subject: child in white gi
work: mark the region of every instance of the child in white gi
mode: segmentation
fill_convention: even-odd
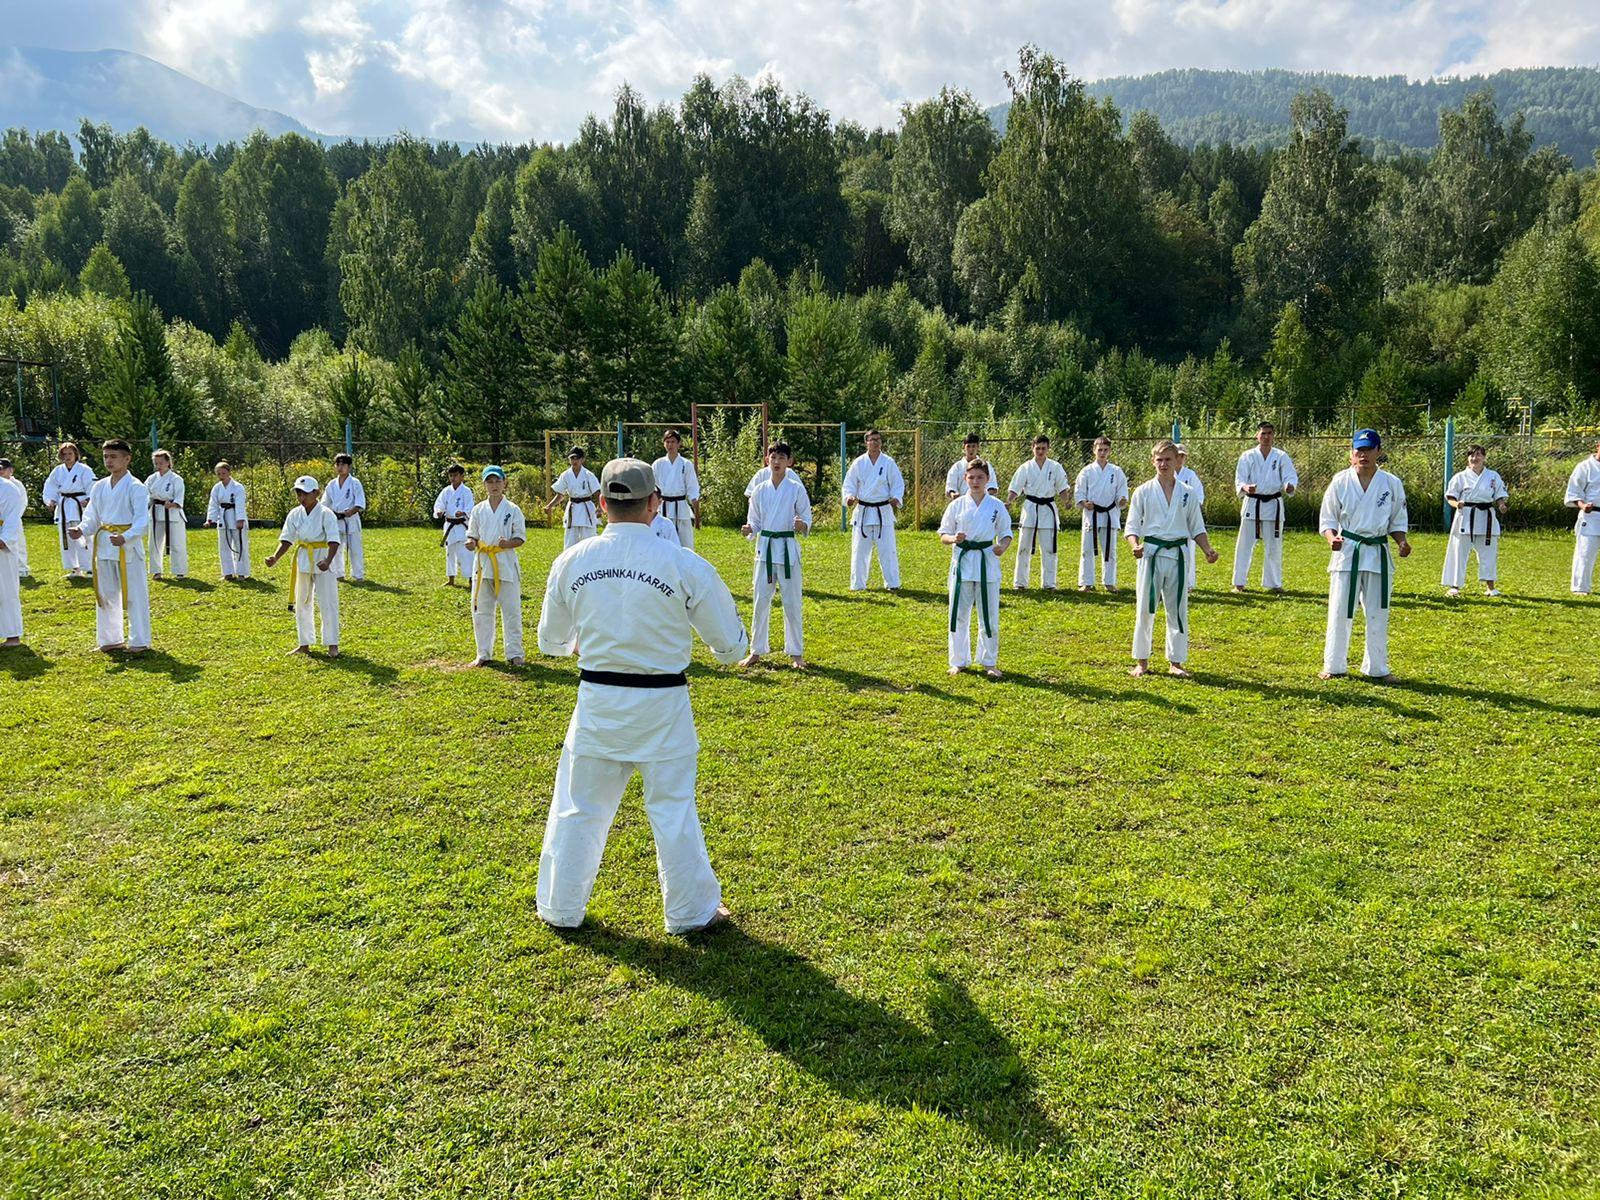
[[[289,510],[282,527],[278,548],[265,561],[270,569],[292,548],[294,556],[291,562],[291,594],[299,644],[290,654],[308,654],[316,638],[316,615],[320,614],[322,642],[329,658],[338,658],[340,635],[338,579],[331,568],[339,549],[339,523],[333,510],[319,503],[319,484],[313,476],[300,476],[293,484],[297,503]]]
[[[29,498],[25,485],[16,477],[12,460],[8,458],[0,458],[0,485],[9,485],[19,499],[18,517],[20,521],[25,517]],[[17,564],[19,578],[24,579],[32,577],[28,559],[28,546],[25,526],[19,525],[19,535],[12,549],[17,556]]]
[[[1212,564],[1219,559],[1205,531],[1200,495],[1177,478],[1178,451],[1170,440],[1159,441],[1152,449],[1152,462],[1157,475],[1134,491],[1124,532],[1136,562],[1136,621],[1132,646],[1135,665],[1129,673],[1137,678],[1148,674],[1157,603],[1166,607],[1165,654],[1170,675],[1185,678],[1189,644],[1188,569],[1185,560],[1197,546]]]
[[[797,535],[808,533],[813,515],[806,489],[789,469],[792,454],[789,443],[778,441],[768,448],[771,477],[756,487],[749,500],[747,518],[741,532],[755,543],[754,598],[750,654],[738,664],[747,669],[769,652],[771,606],[775,590],[781,595],[785,646],[794,670],[805,670],[802,612],[802,574]]]
[[[336,475],[328,484],[321,502],[335,514],[339,527],[339,552],[332,571],[337,576],[357,582],[364,580],[364,556],[362,532],[362,514],[367,505],[363,483],[352,474],[353,460],[351,454],[339,453],[334,460]]]
[[[1001,558],[1012,542],[1012,524],[1008,509],[987,488],[994,474],[989,464],[980,458],[968,462],[965,479],[968,492],[949,501],[939,527],[940,540],[952,548],[949,578],[950,610],[947,649],[950,675],[957,675],[972,663],[972,611],[979,608],[978,660],[990,678],[998,678],[999,608],[1001,589]]]
[[[9,486],[10,459],[0,458],[0,649],[21,647],[23,631],[20,586],[21,547],[25,545],[22,517],[26,494]]]
[[[582,447],[574,447],[569,453],[569,470],[561,474],[551,485],[554,494],[544,508],[547,513],[565,497],[566,504],[563,521],[564,529],[564,549],[597,534],[599,511],[596,503],[599,490],[599,480],[585,466],[586,453]]]
[[[151,456],[155,471],[144,481],[152,503],[150,562],[152,578],[163,579],[165,563],[170,560],[172,575],[184,579],[188,570],[184,503],[186,490],[183,478],[173,470],[171,453],[158,448]]]
[[[1466,581],[1469,559],[1475,553],[1478,559],[1479,578],[1489,596],[1497,597],[1502,594],[1496,587],[1501,528],[1499,519],[1508,509],[1508,489],[1498,472],[1486,468],[1486,448],[1474,444],[1468,451],[1468,467],[1452,476],[1446,487],[1446,499],[1454,511],[1441,579],[1448,597],[1457,597]]]
[[[1242,454],[1236,466],[1235,488],[1241,499],[1240,530],[1235,549],[1233,575],[1233,592],[1245,593],[1256,542],[1263,546],[1262,585],[1268,592],[1283,592],[1283,526],[1284,498],[1294,494],[1299,483],[1296,469],[1289,455],[1274,446],[1275,428],[1271,422],[1261,422],[1257,428],[1257,447]]]
[[[1046,590],[1056,590],[1061,517],[1057,501],[1068,497],[1071,486],[1063,466],[1049,456],[1050,439],[1041,433],[1032,442],[1032,457],[1017,468],[1008,487],[1007,504],[1023,501],[1018,520],[1017,556],[1014,568],[1013,587],[1021,591],[1028,586],[1033,555],[1037,551],[1041,560],[1041,585]]]
[[[475,505],[475,498],[471,489],[464,484],[465,468],[461,463],[452,463],[447,471],[448,483],[439,493],[434,503],[433,514],[435,518],[444,522],[440,545],[446,549],[446,586],[453,587],[458,574],[464,575],[469,572],[472,554],[467,545],[467,527],[470,514]]]
[[[896,519],[903,502],[905,486],[901,472],[893,458],[882,452],[882,434],[870,429],[865,436],[867,451],[850,464],[842,485],[843,502],[852,510],[852,553],[850,590],[864,590],[868,583],[872,553],[876,550],[885,590],[897,591],[900,579],[896,540]]]
[[[1571,574],[1571,592],[1581,595],[1589,595],[1596,561],[1600,554],[1600,442],[1596,443],[1595,452],[1578,464],[1570,475],[1565,496],[1565,506],[1576,508],[1575,545]]]
[[[92,551],[88,545],[70,536],[68,528],[81,522],[95,478],[93,470],[82,461],[79,449],[75,443],[65,441],[58,449],[59,464],[51,470],[43,487],[42,500],[57,525],[63,569],[69,578],[85,578],[91,572]]]
[[[225,580],[247,579],[251,573],[246,489],[233,478],[229,462],[219,461],[214,469],[217,480],[209,493],[205,526],[217,528],[221,576]]]
[[[488,498],[474,506],[469,518],[467,544],[476,557],[472,589],[472,608],[476,655],[471,665],[479,668],[491,661],[494,649],[496,612],[500,615],[501,635],[508,663],[518,666],[524,665],[523,630],[520,589],[519,549],[526,541],[526,522],[520,507],[505,497],[506,475],[500,465],[485,466],[482,477]]]
[[[1092,591],[1095,586],[1098,561],[1102,582],[1108,592],[1117,593],[1117,544],[1122,511],[1129,503],[1128,480],[1122,469],[1109,461],[1112,444],[1108,437],[1100,436],[1094,442],[1094,460],[1080,471],[1074,483],[1074,500],[1082,512],[1079,587],[1080,592]]]
[[[101,447],[108,476],[95,482],[81,523],[69,529],[70,536],[82,539],[90,548],[94,571],[98,647],[103,651],[124,649],[137,655],[151,646],[151,624],[144,540],[150,525],[150,499],[145,486],[130,474],[131,448],[123,439],[109,439]],[[124,636],[124,614],[128,630]]]
[[[1346,675],[1354,612],[1359,603],[1365,615],[1365,646],[1361,670],[1379,683],[1391,678],[1388,657],[1388,635],[1392,564],[1386,543],[1392,536],[1403,559],[1411,553],[1404,488],[1398,477],[1378,467],[1381,439],[1374,429],[1361,429],[1352,437],[1351,467],[1335,475],[1322,499],[1319,528],[1331,551],[1328,618],[1322,679]]]
[[[681,437],[676,429],[669,429],[663,436],[664,455],[654,461],[652,468],[662,499],[661,517],[675,524],[678,544],[690,549],[694,548],[695,532],[700,522],[700,486],[694,463],[681,454]]]
[[[963,457],[954,462],[947,472],[946,487],[947,499],[954,499],[966,492],[966,473],[972,462],[980,460],[981,450],[981,437],[977,432],[967,434],[963,441]],[[998,483],[991,464],[985,492],[998,495]]]

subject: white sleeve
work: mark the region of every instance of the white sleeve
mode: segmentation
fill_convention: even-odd
[[[219,484],[213,486],[208,495],[207,507],[205,520],[214,523],[220,521],[221,513],[218,492]]]
[[[1339,502],[1337,494],[1337,476],[1330,483],[1325,491],[1321,502],[1319,520],[1319,531],[1331,531],[1337,534],[1341,527],[1339,512]]]
[[[841,494],[845,500],[857,498],[859,493],[859,477],[858,459],[850,464],[841,487]]]
[[[133,513],[131,525],[124,535],[129,540],[142,539],[149,533],[151,521],[150,498],[148,489],[135,479],[131,484],[136,490],[132,503]]]
[[[60,489],[57,470],[53,468],[47,477],[42,490],[42,501],[47,505],[58,504],[60,499]]]
[[[1021,481],[1026,464],[1017,467],[1011,478],[1007,489],[1009,493],[1013,493],[1019,495],[1024,495],[1024,489]]]
[[[1135,493],[1132,497],[1122,532],[1124,536],[1143,537],[1145,497],[1143,493]]]
[[[796,506],[796,517],[810,527],[813,523],[813,516],[811,503],[808,495],[802,484],[800,499]]]
[[[963,488],[962,480],[961,461],[958,461],[952,465],[947,473],[946,486],[947,493],[955,493],[959,495]]]
[[[552,491],[558,494],[566,495],[570,493],[570,485],[571,475],[569,471],[563,471],[550,486]]]
[[[1000,541],[1013,535],[1013,526],[1010,511],[1004,504],[1000,504],[996,527],[996,542]]]
[[[1575,506],[1583,500],[1582,479],[1585,463],[1580,462],[1570,474],[1564,500],[1564,505]],[[47,499],[48,497],[48,483],[47,485]]]
[[[1087,473],[1086,467],[1077,474],[1074,481],[1073,488],[1074,495],[1073,499],[1075,504],[1082,504],[1086,499],[1086,490],[1085,477]]]
[[[519,506],[512,506],[512,520],[506,536],[526,541],[526,523],[524,514]]]
[[[1398,476],[1393,476],[1395,483],[1395,494],[1391,508],[1391,514],[1388,533],[1407,532],[1409,527],[1409,520],[1403,483]]]
[[[352,482],[354,486],[352,498],[353,500],[353,506],[364,510],[367,505],[367,500],[365,495],[364,486],[360,481],[352,477]]]
[[[730,591],[713,567],[693,551],[679,549],[684,556],[684,578],[688,592],[686,607],[691,625],[708,647],[717,661],[725,665],[734,663],[745,656],[748,647],[747,636]],[[541,650],[543,639],[541,618]]]
[[[903,501],[905,489],[904,477],[897,463],[892,465],[890,476],[890,497],[897,501]]]
[[[1244,455],[1241,455],[1236,465],[1234,483],[1236,492],[1241,496],[1245,494],[1243,490],[1250,482],[1246,474],[1246,464],[1250,451],[1246,451]]]
[[[1283,484],[1299,487],[1299,478],[1292,458],[1285,453],[1282,460],[1284,465],[1283,474]]]
[[[688,500],[697,502],[700,498],[700,486],[695,468],[692,461],[684,460],[685,493]]]
[[[1187,506],[1187,517],[1188,533],[1191,538],[1195,538],[1206,533],[1206,528],[1203,517],[1203,492],[1197,495],[1197,504]]]
[[[942,516],[938,532],[942,535],[953,535],[958,532],[957,522],[954,514],[958,501],[954,500],[949,502]]]
[[[441,489],[437,495],[432,510],[435,519],[441,518],[444,514],[443,508],[447,494],[449,489]]]
[[[547,579],[547,586],[538,624],[537,641],[541,653],[555,657],[568,657],[576,652],[576,634],[566,588],[560,571],[553,567]]]

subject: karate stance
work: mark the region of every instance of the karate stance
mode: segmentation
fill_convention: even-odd
[[[96,601],[97,641],[101,651],[126,649],[133,654],[141,653],[151,646],[151,623],[144,539],[150,527],[150,503],[148,489],[128,472],[133,457],[128,442],[112,438],[102,444],[102,456],[108,475],[94,483],[81,523],[68,529],[71,537],[82,540],[90,547]]]
[[[547,513],[565,496],[566,504],[563,521],[564,531],[564,547],[569,548],[581,541],[597,534],[599,511],[595,504],[600,482],[585,466],[585,450],[575,446],[569,453],[569,471],[563,473],[550,485],[554,494],[544,508]]]
[[[1600,441],[1597,441],[1594,454],[1580,462],[1570,475],[1565,496],[1565,506],[1576,508],[1575,545],[1571,575],[1571,592],[1581,595],[1590,595],[1596,560],[1600,555]]]
[[[869,582],[872,554],[876,552],[885,590],[894,591],[901,585],[896,540],[896,520],[904,499],[905,483],[895,459],[882,452],[882,434],[870,429],[865,436],[866,453],[853,460],[846,473],[842,486],[843,501],[851,511],[852,547],[850,591],[865,590]]]
[[[802,574],[797,535],[807,534],[813,518],[807,491],[790,469],[791,451],[788,443],[779,441],[769,447],[770,478],[758,486],[750,497],[743,535],[755,542],[754,607],[750,636],[750,653],[738,665],[748,669],[770,650],[770,619],[774,592],[781,594],[785,648],[794,669],[805,670],[802,613]]]
[[[364,580],[364,561],[362,515],[367,504],[363,483],[352,474],[353,462],[351,454],[339,453],[334,460],[336,475],[324,491],[321,503],[333,512],[339,522],[338,553],[332,570],[336,578],[341,577],[357,582]]]
[[[20,589],[22,557],[20,549],[26,544],[22,521],[26,493],[9,486],[11,461],[0,458],[0,650],[22,646],[23,628]]]
[[[1499,519],[1508,509],[1508,490],[1499,473],[1486,468],[1486,449],[1479,444],[1468,449],[1468,467],[1452,476],[1446,487],[1446,500],[1454,510],[1441,579],[1448,597],[1457,597],[1465,584],[1470,556],[1475,553],[1478,559],[1478,574],[1488,596],[1497,597],[1502,594],[1496,586],[1501,527]]]
[[[1403,559],[1411,554],[1404,487],[1398,477],[1378,467],[1381,439],[1374,429],[1362,429],[1352,437],[1351,466],[1335,475],[1322,499],[1318,528],[1331,550],[1328,618],[1322,679],[1346,675],[1352,626],[1358,602],[1365,615],[1365,645],[1361,671],[1380,683],[1391,678],[1388,656],[1388,635],[1392,582],[1387,539],[1392,536]]]
[[[1080,471],[1074,483],[1074,501],[1082,512],[1080,561],[1078,587],[1079,592],[1093,591],[1096,583],[1097,562],[1102,582],[1108,592],[1117,593],[1117,544],[1122,510],[1129,505],[1128,479],[1122,469],[1109,461],[1112,444],[1103,434],[1094,441],[1094,460]]]
[[[946,484],[947,499],[953,499],[966,493],[966,473],[971,463],[980,459],[982,439],[978,433],[972,431],[963,439],[963,457],[955,461],[948,470]],[[998,483],[990,464],[986,491],[998,495]]]
[[[1016,469],[1008,486],[1007,505],[1023,500],[1018,523],[1017,553],[1013,577],[1013,588],[1023,591],[1029,584],[1032,557],[1037,549],[1041,562],[1041,586],[1046,590],[1055,590],[1057,582],[1060,518],[1058,500],[1068,500],[1071,487],[1064,467],[1049,456],[1050,439],[1041,433],[1032,442],[1032,457]]]
[[[225,580],[247,579],[251,573],[246,491],[242,484],[233,479],[230,463],[221,460],[214,469],[217,480],[209,493],[205,525],[217,528],[221,576]]]
[[[183,478],[172,469],[172,456],[167,450],[157,449],[151,456],[155,471],[144,481],[152,503],[150,551],[150,568],[153,579],[163,579],[166,564],[170,561],[171,573],[178,578],[185,578],[188,572],[185,511],[184,506],[186,488]]]
[[[563,551],[551,567],[538,629],[538,645],[544,655],[581,657],[576,703],[560,753],[539,864],[536,908],[542,921],[559,928],[575,928],[583,921],[609,832],[625,788],[635,771],[642,776],[644,807],[653,833],[666,930],[677,935],[709,930],[731,917],[709,859],[695,803],[698,742],[685,675],[697,631],[719,663],[733,663],[748,645],[730,592],[707,561],[652,535],[649,527],[661,504],[652,467],[636,459],[616,459],[602,470],[601,501],[608,521],[602,534]]]
[[[90,546],[71,537],[68,529],[82,520],[95,477],[93,470],[81,460],[79,449],[75,443],[65,441],[58,449],[58,465],[51,470],[43,486],[42,501],[56,524],[59,536],[62,566],[68,578],[85,578],[91,572],[92,556]]]
[[[472,617],[476,654],[471,666],[480,668],[492,660],[495,640],[496,613],[499,614],[503,647],[508,663],[519,667],[525,663],[520,586],[519,550],[526,540],[526,519],[520,507],[505,497],[506,475],[498,464],[485,467],[482,476],[487,498],[473,508],[467,529],[467,545],[476,558],[472,586]]]
[[[951,547],[952,555],[948,582],[950,598],[949,632],[947,646],[948,674],[957,675],[973,662],[971,625],[974,606],[979,610],[977,660],[990,678],[998,678],[999,612],[1002,573],[1000,560],[1012,541],[1012,523],[1008,508],[987,490],[993,469],[981,458],[967,464],[967,493],[949,501],[939,527],[940,540]]]
[[[12,460],[8,458],[0,458],[0,485],[8,485],[17,495],[19,502],[18,514],[19,522],[25,517],[29,499],[26,487],[16,476]],[[28,545],[25,526],[19,524],[19,533],[13,550],[17,555],[17,563],[19,578],[31,578],[31,572],[28,559]]]
[[[465,468],[461,463],[452,463],[447,471],[448,483],[439,493],[433,505],[433,518],[444,521],[440,543],[445,550],[446,586],[454,587],[457,576],[469,573],[472,555],[466,543],[468,519],[475,505],[474,493],[464,484]]]
[[[1284,497],[1294,494],[1299,484],[1297,471],[1289,455],[1274,446],[1275,428],[1270,422],[1261,422],[1256,436],[1257,447],[1242,454],[1235,471],[1235,489],[1241,498],[1240,530],[1235,549],[1233,575],[1233,592],[1246,592],[1255,545],[1262,544],[1262,585],[1268,592],[1283,592],[1283,527]]]
[[[1218,559],[1204,526],[1200,495],[1177,477],[1178,450],[1169,439],[1154,445],[1151,458],[1157,475],[1133,492],[1125,534],[1136,563],[1136,618],[1132,650],[1135,665],[1129,673],[1137,678],[1148,674],[1157,604],[1165,605],[1165,655],[1170,676],[1190,677],[1184,666],[1189,651],[1188,568],[1185,560],[1197,546],[1212,564]]]
[[[297,502],[286,515],[277,549],[266,559],[266,566],[271,569],[292,547],[291,574],[291,594],[299,644],[290,654],[308,654],[316,639],[316,617],[320,614],[322,642],[329,658],[338,657],[340,636],[338,579],[332,569],[339,547],[339,521],[335,511],[319,503],[319,485],[313,476],[300,476],[293,484]]]
[[[677,430],[669,429],[663,436],[664,455],[654,461],[652,468],[662,499],[661,516],[675,525],[678,543],[689,549],[694,549],[695,533],[701,521],[700,506],[701,490],[694,462],[681,454],[681,438]]]

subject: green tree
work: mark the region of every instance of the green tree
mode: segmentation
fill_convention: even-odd
[[[516,307],[506,291],[488,278],[481,279],[446,336],[447,352],[443,383],[452,404],[452,427],[467,439],[488,443],[490,457],[499,461],[505,444],[525,415],[529,405],[529,355],[519,335]],[[396,378],[409,378],[404,370]]]
[[[1536,229],[1524,236],[1507,257],[1492,285],[1484,323],[1482,364],[1485,376],[1507,397],[1533,403],[1537,410],[1548,412],[1568,408],[1571,395],[1588,399],[1600,393],[1600,267],[1572,227],[1551,231]]]
[[[595,279],[593,269],[572,231],[563,226],[539,249],[536,273],[524,290],[517,310],[521,331],[531,359],[538,403],[543,413],[565,423],[569,427],[578,427],[599,416],[594,410],[595,368],[591,335],[595,308]]]
[[[215,171],[205,159],[200,159],[185,174],[176,202],[175,228],[181,255],[179,270],[186,311],[198,325],[217,336],[223,336],[233,304],[232,290],[235,271],[234,250],[222,199],[222,190]]]
[[[514,288],[518,281],[517,257],[513,241],[514,223],[513,219],[514,185],[510,178],[502,176],[490,184],[482,211],[478,214],[471,238],[469,257],[469,269],[474,276],[491,278],[503,288]]]
[[[373,416],[375,430],[381,438],[419,447],[431,441],[442,431],[446,431],[441,419],[439,389],[420,350],[413,344],[404,348],[395,361],[392,377],[378,398]]]
[[[863,340],[851,301],[812,292],[795,300],[790,307],[787,332],[788,353],[783,394],[787,413],[823,421],[839,421],[858,428],[871,423],[879,410],[886,380],[885,363]]]
[[[1274,333],[1266,363],[1274,397],[1278,404],[1293,413],[1303,428],[1308,428],[1319,419],[1328,415],[1328,393],[1324,382],[1326,371],[1323,359],[1295,304],[1291,302],[1284,306]]]
[[[124,436],[132,440],[144,437],[155,420],[163,437],[182,440],[195,436],[193,398],[175,375],[166,341],[166,328],[160,312],[148,295],[139,293],[128,304],[116,339],[106,356],[103,379],[91,390],[85,418],[89,431],[96,437]]]
[[[725,280],[727,253],[726,242],[720,222],[715,182],[708,176],[703,175],[695,181],[685,229],[682,268],[685,287],[689,295],[698,298],[706,296]]]
[[[670,309],[655,273],[641,267],[625,249],[596,279],[594,316],[592,322],[596,385],[603,396],[620,404],[620,413],[633,420],[667,417],[670,401],[676,398],[677,353],[676,334]]]
[[[773,401],[782,367],[766,334],[755,323],[747,306],[737,290],[726,286],[718,289],[688,320],[683,339],[685,376],[694,397],[703,403],[756,404]]]
[[[127,274],[120,261],[104,242],[94,249],[79,276],[80,286],[84,289],[113,299],[126,300],[131,297],[131,289]]]
[[[370,362],[363,363],[364,354],[352,346],[340,359],[338,367],[329,380],[327,397],[334,423],[334,436],[342,436],[347,424],[354,438],[361,438],[367,433],[378,391]]]
[[[1085,372],[1082,364],[1076,358],[1066,358],[1040,378],[1031,391],[1028,404],[1035,421],[1044,428],[1054,431],[1058,438],[1070,440],[1092,439],[1101,429],[1100,407],[1093,378]]]
[[[95,246],[103,240],[103,223],[95,195],[88,182],[82,177],[73,177],[52,206],[41,206],[36,233],[43,254],[60,265],[67,272],[75,275],[81,270]]]

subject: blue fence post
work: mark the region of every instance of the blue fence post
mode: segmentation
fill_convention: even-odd
[[[1181,424],[1179,420],[1175,419],[1172,426],[1171,439],[1175,444],[1181,444],[1182,440]]]
[[[159,433],[157,420],[152,417],[149,434],[152,453],[159,448]]]
[[[1453,472],[1453,463],[1455,428],[1453,416],[1446,419],[1442,495],[1448,491],[1448,484]],[[1448,532],[1452,523],[1452,514],[1448,499],[1446,496],[1442,501],[1444,527]]]
[[[841,531],[848,531],[849,526],[848,507],[842,500],[842,488],[846,474],[848,470],[846,432],[847,430],[846,423],[840,422],[839,429],[840,483],[841,489]]]
[[[619,418],[617,424],[617,457],[621,458],[625,456],[625,428],[623,419]]]
[[[347,419],[345,424],[344,439],[344,449],[346,454],[353,456],[353,429],[351,421]]]

